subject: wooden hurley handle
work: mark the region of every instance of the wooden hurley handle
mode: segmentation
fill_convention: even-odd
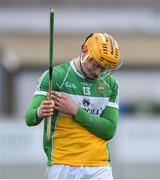
[[[50,115],[47,119],[47,137],[46,135],[47,140],[49,140],[51,136],[51,117]],[[48,99],[51,100],[51,96],[52,86],[52,81],[49,81],[49,94]]]

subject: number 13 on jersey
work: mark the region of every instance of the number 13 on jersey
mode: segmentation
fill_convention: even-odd
[[[83,94],[86,95],[90,95],[91,94],[90,91],[90,87],[83,87]]]

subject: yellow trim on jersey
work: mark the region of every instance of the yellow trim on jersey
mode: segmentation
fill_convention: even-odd
[[[60,115],[57,121],[53,138],[53,145],[51,161],[52,164],[65,164],[77,166],[101,166],[110,165],[109,161],[108,163],[109,154],[106,147],[108,142],[96,136],[88,131],[79,124],[74,121],[71,116]]]

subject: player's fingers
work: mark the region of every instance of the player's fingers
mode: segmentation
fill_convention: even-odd
[[[53,114],[53,112],[49,112],[51,113],[43,113],[44,118],[45,117],[52,116]]]
[[[55,105],[54,109],[58,111],[62,111],[61,110],[60,106],[56,105]]]
[[[42,112],[43,116],[48,116],[53,115],[54,109],[55,108],[51,108],[47,109],[42,109]]]
[[[54,100],[50,100],[50,102],[52,106],[53,107],[55,103]]]
[[[60,107],[61,106],[61,102],[55,101],[54,109],[56,107]]]
[[[49,100],[45,100],[41,102],[43,103],[41,104],[47,105],[45,104],[49,104]]]
[[[49,101],[44,101],[42,102],[42,106],[46,107],[47,109],[47,105],[49,107],[53,107],[54,105],[54,101],[52,100],[47,100]]]
[[[52,100],[54,100],[55,104],[57,102],[61,102],[62,98],[54,95],[52,95]]]
[[[44,117],[53,115],[54,111],[54,109],[53,108],[47,109],[43,109],[41,106],[38,110],[38,115],[39,113],[40,117]]]
[[[55,96],[56,96],[60,98],[62,97],[62,93],[54,91],[51,93],[51,97],[52,95]]]
[[[49,108],[47,109],[42,109],[42,112],[45,113],[49,113],[54,111],[54,108]]]
[[[54,107],[54,105],[43,105],[42,104],[41,109],[43,110],[47,109],[45,110],[49,109],[53,109]]]
[[[54,104],[53,103],[55,102],[52,100],[45,100],[41,103],[44,105]]]

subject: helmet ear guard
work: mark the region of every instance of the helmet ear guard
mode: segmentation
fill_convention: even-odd
[[[92,59],[93,59],[101,66],[107,69],[115,70],[119,68],[122,63],[122,61],[120,61],[120,51],[117,43],[113,38],[113,37],[105,33],[91,33],[86,39],[83,45],[82,44],[82,48],[81,55],[82,53],[84,54],[88,54],[88,56],[83,56],[88,58],[82,59],[82,57],[83,55],[81,57],[81,61],[88,61]]]

